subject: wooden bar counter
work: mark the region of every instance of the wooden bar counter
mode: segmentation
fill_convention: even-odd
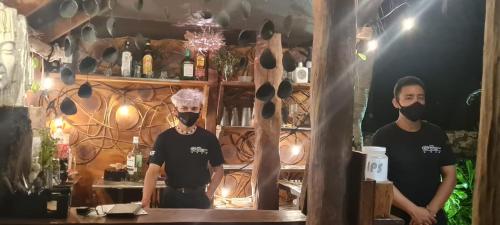
[[[306,217],[299,210],[287,211],[261,210],[220,210],[210,209],[206,210],[202,209],[162,209],[154,208],[146,209],[149,215],[142,215],[132,218],[124,219],[89,216],[81,216],[76,214],[76,208],[71,208],[67,219],[20,219],[0,218],[0,224],[78,224],[169,224],[167,225],[178,224],[188,225],[201,224],[211,225],[220,224],[229,225],[236,224],[255,225],[259,224],[266,225],[305,225]]]
[[[91,216],[83,216],[77,215],[75,208],[71,208],[67,219],[22,219],[0,218],[0,224],[31,224],[35,225],[44,224],[165,224],[172,225],[176,224],[189,225],[193,224],[213,225],[217,224],[232,225],[240,224],[251,225],[305,225],[306,217],[298,210],[229,210],[211,209],[207,210],[199,209],[164,209],[154,208],[146,209],[149,215],[142,215],[131,218],[125,218],[123,219]],[[375,219],[372,225],[401,225],[405,223],[399,218],[392,216],[391,217],[382,219]]]

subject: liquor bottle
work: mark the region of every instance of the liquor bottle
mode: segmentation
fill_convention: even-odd
[[[312,63],[309,59],[307,62],[306,60],[306,67],[308,70],[308,83],[312,82],[311,81],[312,71]]]
[[[135,179],[135,181],[139,181],[142,180],[142,175],[143,157],[141,150],[140,152],[139,143],[139,137],[135,136],[133,138],[133,149],[135,160],[135,166],[136,170],[134,175]]]
[[[132,151],[128,151],[126,164],[127,168],[127,171],[131,180],[133,180],[135,174],[137,169],[135,160],[136,160],[134,153],[134,148],[130,150]],[[136,138],[134,135],[133,142],[134,142]],[[135,144],[134,145],[135,147]]]
[[[143,76],[147,78],[152,78],[153,76],[153,61],[151,45],[150,41],[149,40],[146,44],[146,45],[142,62]]]
[[[131,75],[132,58],[132,54],[130,50],[130,42],[128,41],[126,41],[124,49],[122,53],[121,64],[121,73],[123,77],[130,77]]]
[[[208,69],[206,57],[204,54],[200,53],[198,53],[196,57],[196,63],[195,74],[197,79],[200,80],[207,80],[207,69]]]
[[[308,71],[306,67],[304,67],[302,62],[300,62],[299,61],[298,66],[294,72],[293,79],[294,82],[297,83],[308,83]]]
[[[190,52],[187,48],[185,54],[185,58],[183,59],[181,67],[182,69],[181,79],[184,80],[193,80],[194,78],[194,62],[191,58],[190,56]]]

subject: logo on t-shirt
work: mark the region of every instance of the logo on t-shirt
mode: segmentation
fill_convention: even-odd
[[[421,147],[423,148],[422,149],[423,153],[433,153],[437,154],[441,153],[441,150],[442,148],[438,146],[430,145],[425,145]]]
[[[208,149],[207,149],[200,147],[191,147],[190,150],[191,154],[208,154]]]

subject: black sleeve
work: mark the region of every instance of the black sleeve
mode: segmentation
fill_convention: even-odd
[[[224,162],[223,153],[222,155],[221,147],[219,142],[215,136],[212,136],[214,137],[210,139],[210,148],[208,154],[210,164],[212,167],[216,167],[222,165]]]
[[[161,138],[161,135],[159,135],[156,140],[154,144],[154,146],[151,152],[150,153],[150,158],[149,162],[157,165],[162,166],[165,161],[165,156],[166,146],[164,143],[163,138]]]
[[[452,165],[456,164],[456,158],[451,148],[449,140],[445,132],[443,131],[441,131],[442,140],[444,143],[443,145],[444,147],[441,152],[439,162],[440,162],[440,166],[445,166]]]

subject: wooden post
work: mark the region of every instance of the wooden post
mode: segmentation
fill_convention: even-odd
[[[218,84],[218,76],[217,72],[211,69],[209,69],[208,75],[207,73],[209,83],[208,90],[208,101],[205,103],[207,108],[206,118],[205,125],[205,129],[215,134],[216,130],[217,122],[217,111],[218,105],[216,104],[218,100],[218,93],[219,89]]]
[[[347,216],[349,201],[353,199],[347,188],[349,162],[352,154],[353,100],[354,102],[353,86],[355,55],[356,26],[353,0],[313,0],[314,25],[313,58],[311,97],[312,145],[309,159],[307,208],[308,212],[307,225],[322,225],[326,224],[345,225],[355,224],[352,218]],[[352,182],[350,188],[359,188],[360,182]]]
[[[484,43],[483,64],[482,92],[481,103],[481,113],[477,154],[476,177],[476,183],[474,192],[473,209],[473,225],[500,225],[500,196],[497,191],[500,190],[500,181],[498,177],[500,174],[500,22],[500,0],[486,0],[485,33]]]
[[[281,123],[281,101],[278,97],[274,97],[271,101],[275,103],[276,108],[274,116],[269,119],[262,118],[261,113],[264,103],[259,100],[255,100],[254,108],[255,126],[255,149],[252,176],[252,187],[254,199],[254,208],[259,209],[275,210],[279,209],[278,180],[280,169],[279,146],[279,142]],[[254,60],[254,82],[257,90],[264,82],[269,81],[277,90],[283,74],[282,55],[281,34],[276,34],[268,41],[262,40],[258,40],[256,47],[256,57]],[[266,70],[260,65],[259,58],[262,52],[269,47],[276,59],[276,68],[272,70]]]

